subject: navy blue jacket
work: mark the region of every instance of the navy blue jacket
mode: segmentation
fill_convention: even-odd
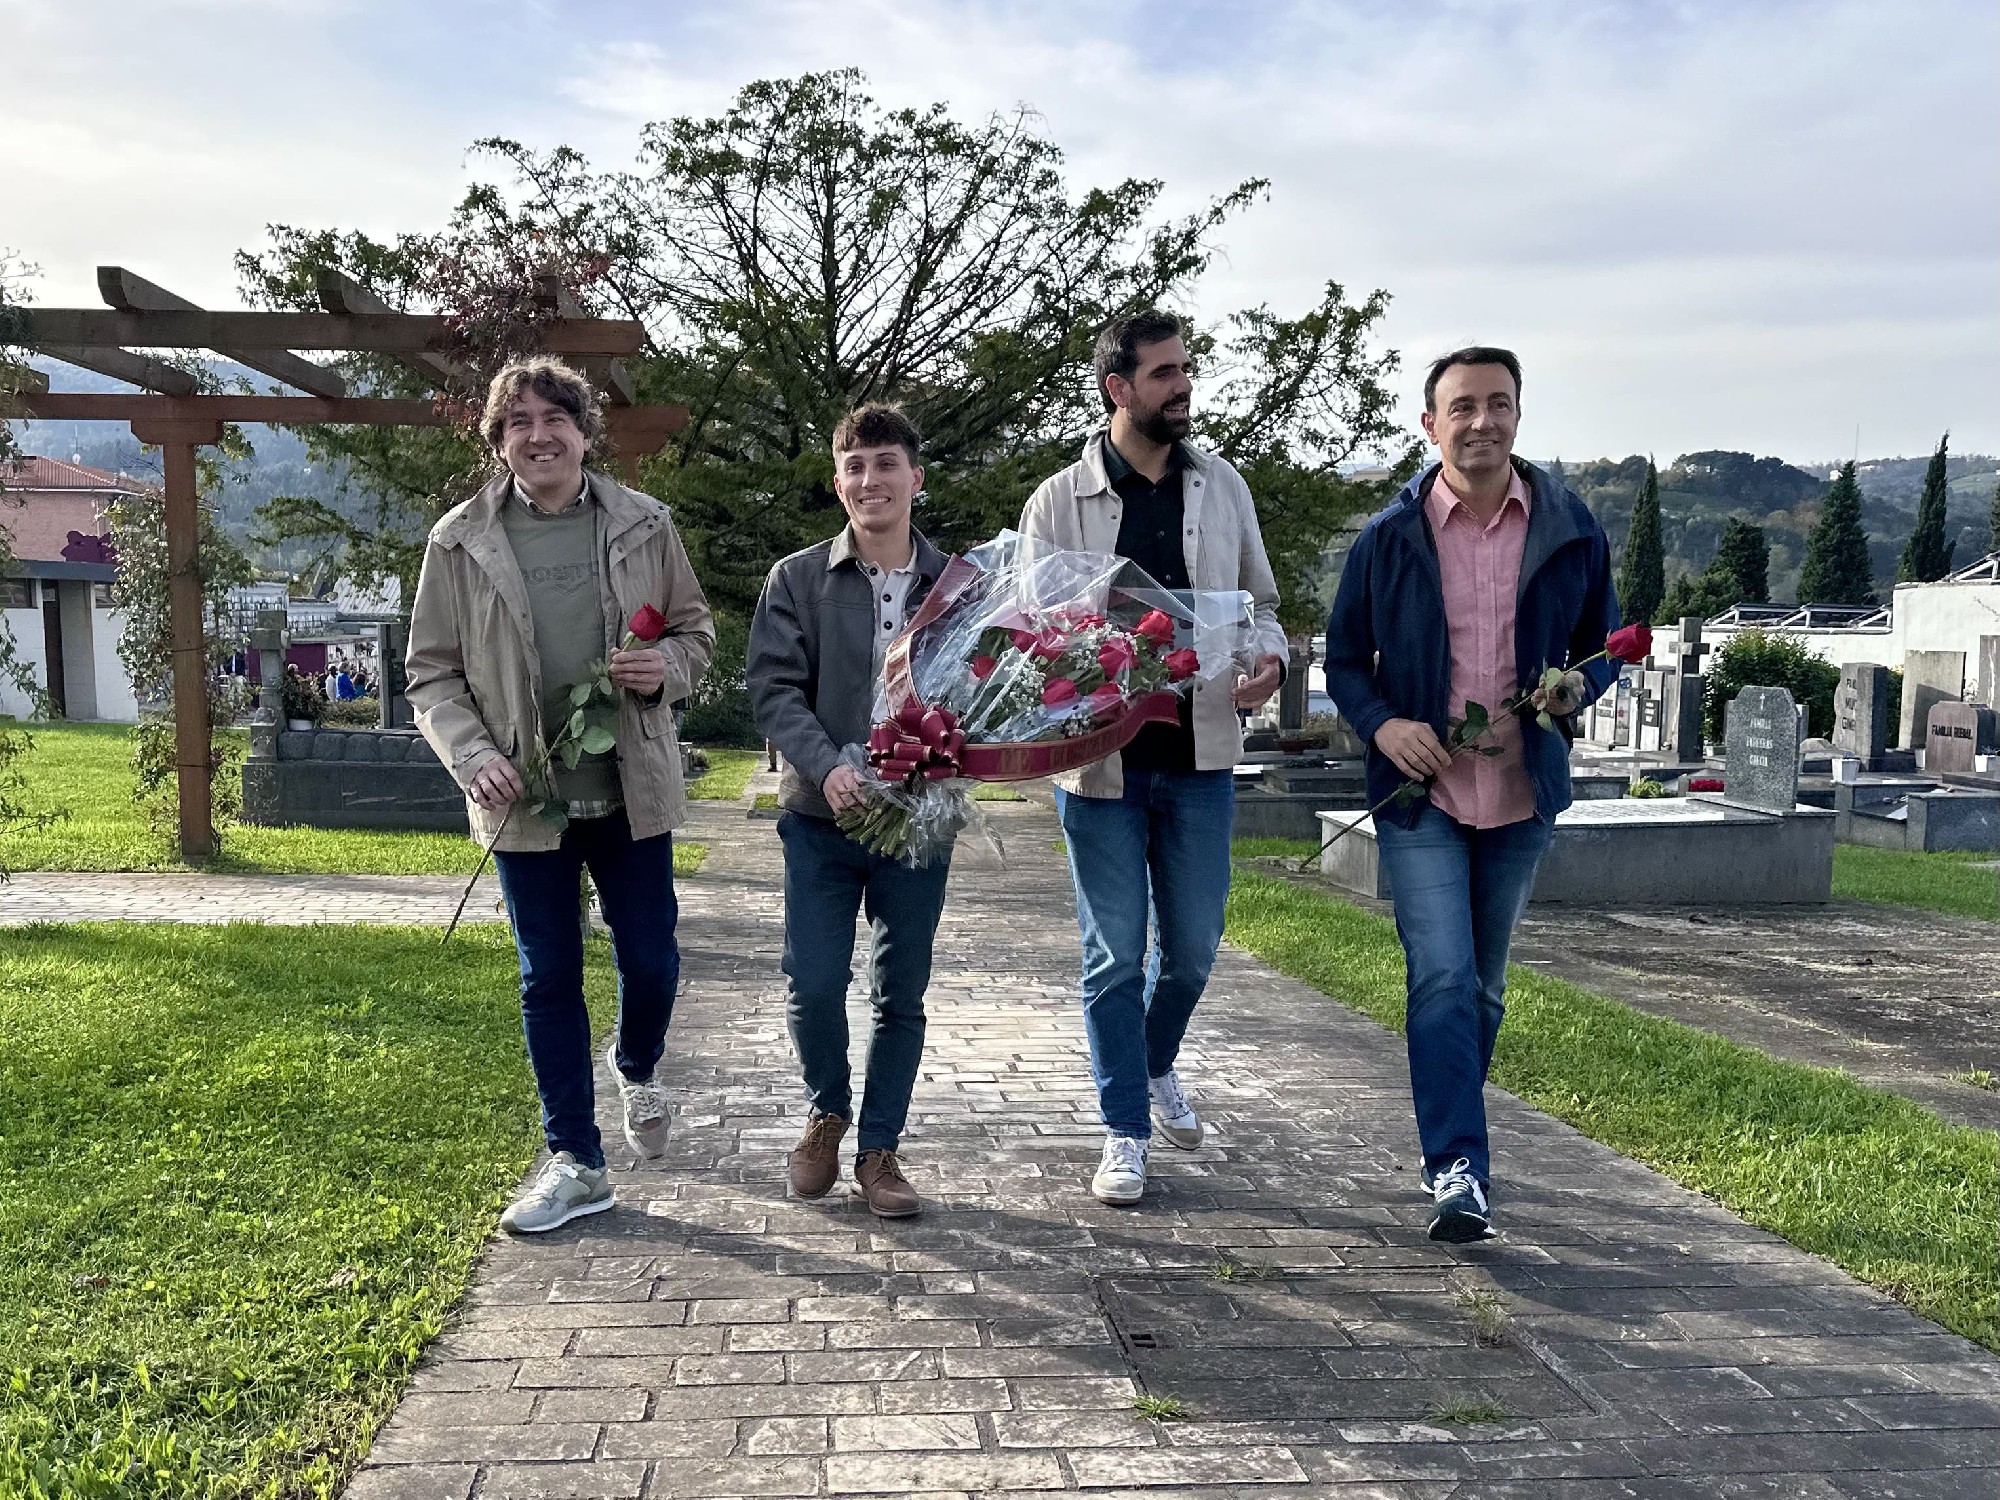
[[[1449,716],[1449,647],[1437,551],[1424,506],[1440,468],[1436,464],[1408,484],[1393,504],[1370,520],[1348,555],[1327,627],[1325,673],[1329,695],[1367,746],[1367,794],[1371,805],[1383,801],[1406,777],[1372,744],[1375,731],[1391,717],[1424,721],[1444,740]],[[1620,625],[1605,533],[1583,502],[1535,467],[1516,458],[1515,467],[1530,484],[1529,527],[1519,575],[1516,614],[1517,682],[1530,688],[1547,665],[1567,666],[1603,651],[1607,636]],[[1534,788],[1537,817],[1546,822],[1572,803],[1567,740],[1558,732],[1542,730],[1531,716],[1523,719],[1523,762]],[[1619,664],[1601,660],[1583,669],[1592,701],[1614,681]],[[1418,814],[1421,803],[1383,808],[1378,816],[1408,827]]]

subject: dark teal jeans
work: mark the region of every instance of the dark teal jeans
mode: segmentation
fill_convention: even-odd
[[[865,913],[873,933],[870,994],[874,1015],[855,1150],[896,1149],[904,1129],[927,1030],[924,1003],[949,869],[949,857],[916,870],[863,849],[829,820],[786,811],[777,825],[785,856],[785,940],[782,967],[789,980],[787,1020],[814,1111],[853,1118],[846,997],[851,978],[857,912]]]

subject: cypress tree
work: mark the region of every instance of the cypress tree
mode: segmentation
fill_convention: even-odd
[[[1989,519],[1989,534],[1987,549],[1989,553],[2000,552],[2000,483],[1996,483],[1996,487],[1990,508]]]
[[[1633,511],[1617,583],[1625,623],[1653,622],[1665,592],[1664,561],[1656,466],[1649,455],[1644,484]]]
[[[1860,525],[1860,495],[1854,461],[1843,464],[1821,507],[1820,516],[1809,535],[1798,588],[1798,603],[1861,606],[1877,603],[1866,537]]]
[[[1901,555],[1898,571],[1899,581],[1930,582],[1944,577],[1949,571],[1955,543],[1946,537],[1948,431],[1942,438],[1927,467],[1915,524]]]
[[[1763,603],[1769,598],[1768,572],[1769,548],[1763,529],[1739,517],[1731,517],[1727,523],[1719,543],[1715,564],[1717,570],[1726,575],[1734,596],[1729,603]]]

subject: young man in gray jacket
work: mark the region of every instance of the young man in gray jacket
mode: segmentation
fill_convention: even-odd
[[[1176,1074],[1176,1056],[1219,947],[1229,884],[1234,765],[1242,753],[1238,710],[1260,706],[1280,685],[1287,647],[1276,617],[1277,591],[1247,484],[1227,461],[1190,444],[1191,364],[1178,316],[1150,309],[1106,327],[1094,350],[1095,377],[1110,423],[1086,444],[1081,460],[1041,484],[1023,512],[1020,530],[1065,548],[1123,555],[1168,589],[1245,590],[1254,598],[1258,637],[1235,686],[1204,678],[1184,700],[1179,723],[1145,725],[1122,753],[1057,780],[1056,801],[1066,838],[1084,951],[1083,998],[1086,1030],[1107,1138],[1091,1191],[1104,1203],[1128,1205],[1143,1195],[1153,1125],[1176,1147],[1193,1150],[1203,1142],[1203,1127]]]
[[[935,582],[946,559],[910,525],[911,503],[922,486],[918,432],[900,409],[869,404],[844,417],[833,434],[835,486],[849,523],[838,536],[785,558],[772,569],[753,617],[746,675],[760,728],[784,756],[778,829],[785,858],[785,973],[789,979],[788,1022],[812,1106],[806,1129],[788,1164],[791,1188],[798,1197],[822,1197],[839,1178],[841,1142],[853,1116],[846,1014],[857,910],[865,910],[873,931],[871,998],[874,1014],[857,1138],[854,1190],[879,1217],[905,1217],[920,1212],[920,1199],[901,1171],[897,1155],[926,1034],[924,1002],[948,872],[949,856],[917,869],[868,851],[841,832],[835,814],[862,805],[861,777],[842,750],[866,744],[886,648]]]

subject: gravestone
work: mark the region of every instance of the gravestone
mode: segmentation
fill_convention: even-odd
[[[1286,675],[1279,689],[1278,702],[1279,729],[1281,733],[1301,731],[1305,723],[1310,677],[1310,656],[1296,645],[1291,645],[1289,652],[1289,661]]]
[[[406,657],[408,646],[408,624],[399,621],[379,623],[375,626],[377,692],[379,705],[378,724],[382,729],[396,729],[412,727],[414,719],[405,695],[407,682]]]
[[[1935,704],[1930,710],[1925,741],[1926,754],[1925,772],[1936,775],[1972,773],[1975,769],[1975,756],[2000,753],[1996,740],[2000,735],[1995,723],[2000,717],[1993,709],[1982,704],[1946,701]]]
[[[1961,699],[1963,692],[1966,653],[1960,651],[1910,651],[1905,654],[1899,742],[1907,749],[1922,749],[1930,710],[1937,702]]]
[[[1880,770],[1887,747],[1889,712],[1889,675],[1886,667],[1870,662],[1852,662],[1843,666],[1836,695],[1833,743],[1840,750],[1861,760],[1863,770]]]
[[[1704,679],[1702,675],[1702,658],[1712,650],[1701,638],[1702,622],[1701,617],[1682,617],[1679,626],[1679,639],[1673,655],[1673,669],[1667,679],[1668,693],[1665,700],[1663,749],[1679,761],[1701,760],[1704,748]]]
[[[1668,674],[1662,671],[1648,670],[1641,673],[1643,685],[1638,702],[1638,728],[1634,748],[1642,751],[1657,752],[1664,748],[1663,725],[1663,700],[1667,690]]]
[[[1991,708],[2000,710],[2000,635],[1982,635],[1979,642],[1977,686],[1977,700]]]
[[[1790,813],[1798,806],[1799,742],[1797,707],[1787,690],[1777,687],[1749,686],[1742,689],[1729,706],[1726,727],[1726,750],[1723,799],[1730,804],[1773,812]]]

